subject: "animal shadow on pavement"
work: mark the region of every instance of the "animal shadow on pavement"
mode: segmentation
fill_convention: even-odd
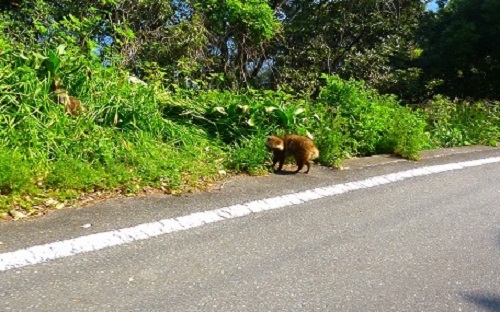
[[[500,312],[500,295],[495,295],[491,293],[487,293],[467,292],[460,295],[467,301],[474,304],[482,310],[490,312]],[[499,249],[500,247],[500,232],[496,237],[495,243]]]
[[[274,171],[273,173],[277,175],[294,175],[299,174],[302,172],[297,173],[297,171],[296,173],[294,169],[293,171],[291,170],[282,170],[280,171]]]
[[[309,173],[306,174],[305,172],[305,168],[298,172],[296,172],[297,167],[293,165],[287,164],[286,163],[281,171],[279,171],[275,170],[269,166],[271,169],[273,174],[280,175],[312,175],[310,174],[314,171],[312,170],[317,170],[317,166],[315,166],[311,165]]]
[[[477,293],[464,293],[460,295],[469,302],[474,304],[482,310],[490,312],[500,312],[500,296],[491,294]]]

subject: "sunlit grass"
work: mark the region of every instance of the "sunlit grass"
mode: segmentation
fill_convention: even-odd
[[[361,82],[343,80],[338,77],[327,77],[318,99],[313,100],[281,91],[264,91],[248,90],[240,93],[227,91],[170,89],[154,82],[148,85],[129,83],[127,72],[111,66],[106,68],[100,64],[82,57],[76,52],[60,55],[62,65],[58,72],[44,71],[40,58],[10,50],[0,55],[0,214],[16,209],[35,214],[40,207],[77,204],[82,194],[104,192],[134,195],[143,192],[145,188],[153,188],[170,194],[205,186],[222,177],[226,172],[260,174],[268,172],[269,154],[263,145],[267,135],[293,133],[314,137],[320,151],[319,163],[337,167],[344,159],[354,156],[390,153],[417,160],[421,149],[476,144],[496,144],[500,137],[500,114],[496,103],[458,103],[439,97],[422,109],[415,110],[402,106],[393,96],[382,96]],[[55,103],[49,87],[57,73],[68,92],[81,100],[87,111],[79,116],[68,116],[62,106]]]

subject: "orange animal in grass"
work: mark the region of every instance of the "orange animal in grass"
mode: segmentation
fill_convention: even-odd
[[[315,145],[313,140],[304,136],[294,135],[276,136],[270,135],[265,144],[268,149],[273,153],[273,161],[272,168],[274,169],[275,164],[279,162],[279,165],[277,171],[281,171],[286,158],[290,156],[294,158],[298,167],[295,173],[298,173],[306,164],[307,169],[304,173],[308,173],[310,169],[310,161],[315,158],[319,157],[319,151]]]
[[[73,116],[77,116],[77,115],[86,111],[85,108],[80,100],[73,96],[69,95],[66,89],[62,88],[60,85],[60,79],[55,77],[52,87],[53,93],[55,96],[55,101],[59,104],[64,105],[66,113],[70,114]]]

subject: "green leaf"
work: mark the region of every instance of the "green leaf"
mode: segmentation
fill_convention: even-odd
[[[295,116],[297,116],[305,112],[305,109],[301,108],[299,108],[295,110],[294,115]]]
[[[267,106],[264,108],[266,113],[270,113],[279,108],[275,106]]]
[[[60,45],[56,48],[58,56],[59,55],[65,55],[66,53],[66,45],[62,44]]]
[[[227,114],[224,107],[220,107],[220,106],[218,107],[214,107],[213,110],[218,112],[222,114]]]
[[[129,39],[135,39],[135,35],[131,28],[126,27],[124,33],[125,36]]]
[[[36,52],[33,52],[33,56],[34,54],[35,58],[39,59],[44,60],[48,57],[46,57]]]
[[[288,122],[288,117],[285,112],[284,112],[280,109],[276,109],[275,111],[274,109],[274,114],[279,117],[282,123],[287,124]]]
[[[244,114],[248,112],[249,110],[249,106],[247,105],[237,105],[239,109],[240,108],[242,110],[242,114],[243,112]]]
[[[310,138],[310,139],[314,139],[313,133],[312,135],[307,129],[306,131],[306,136]]]
[[[44,61],[45,66],[49,72],[53,75],[55,75],[60,65],[60,59],[58,55],[51,50],[49,50],[47,54],[48,54],[48,56]]]
[[[72,22],[78,26],[81,26],[81,24],[80,20],[71,14],[69,14],[69,16]]]

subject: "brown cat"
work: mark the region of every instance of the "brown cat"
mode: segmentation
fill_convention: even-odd
[[[284,136],[269,136],[265,144],[269,150],[273,152],[273,161],[272,168],[274,169],[275,164],[279,161],[279,166],[277,171],[281,171],[286,157],[291,156],[295,158],[298,168],[294,173],[298,173],[305,165],[307,166],[306,175],[310,169],[310,160],[319,157],[319,151],[312,140],[305,136],[293,135],[286,135]]]

